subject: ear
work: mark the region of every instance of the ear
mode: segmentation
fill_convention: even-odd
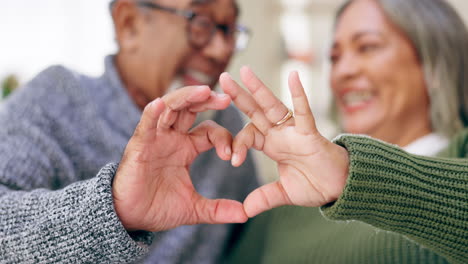
[[[141,23],[143,22],[142,16],[137,7],[134,1],[128,0],[119,0],[121,1],[116,1],[111,11],[115,29],[116,38],[120,51],[131,52],[138,48],[138,38],[139,36]]]

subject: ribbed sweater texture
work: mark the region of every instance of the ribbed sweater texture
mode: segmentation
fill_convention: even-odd
[[[408,154],[395,146],[363,136],[345,135],[336,139],[335,143],[345,147],[350,155],[349,178],[343,193],[335,203],[320,208],[282,207],[262,214],[249,222],[235,250],[231,251],[229,263],[449,263],[468,263],[468,159],[456,159],[432,158]],[[468,132],[465,131],[455,138],[444,154],[463,158],[468,149]]]

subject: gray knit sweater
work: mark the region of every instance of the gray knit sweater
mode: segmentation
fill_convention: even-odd
[[[0,263],[118,263],[142,261],[150,263],[211,263],[217,261],[232,231],[232,225],[207,225],[185,226],[168,231],[153,234],[142,232],[129,234],[123,227],[114,210],[111,190],[112,180],[122,153],[142,113],[131,100],[122,85],[113,64],[113,58],[109,56],[106,60],[106,73],[97,79],[77,74],[63,67],[57,66],[47,69],[0,105]],[[251,156],[243,167],[237,169],[230,166],[229,162],[221,161],[212,150],[199,156],[193,165],[191,173],[194,185],[201,194],[210,198],[227,198],[242,200],[252,189],[258,185]],[[242,121],[237,111],[232,107],[217,113],[214,120],[235,133],[242,128]]]

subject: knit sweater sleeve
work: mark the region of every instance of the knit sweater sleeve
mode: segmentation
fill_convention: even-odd
[[[56,102],[48,99],[48,93],[60,94],[66,92],[63,87],[69,85],[70,89],[74,88],[71,74],[63,68],[55,67],[40,74],[30,83],[16,92],[0,107],[0,263],[43,263],[47,262],[74,263],[122,263],[135,261],[146,253],[151,242],[151,233],[144,232],[129,234],[121,224],[114,209],[112,193],[112,181],[117,168],[117,164],[109,164],[93,175],[78,175],[73,163],[53,135],[54,131],[58,129],[56,124],[45,111],[55,110],[56,115],[65,113],[55,106],[60,103],[66,107],[70,105],[65,101]]]
[[[101,170],[96,177],[86,181],[73,183],[61,190],[53,191],[42,189],[38,189],[31,191],[14,191],[0,184],[0,262],[7,263],[125,263],[134,261],[147,253],[151,238],[142,236],[136,241],[125,230],[114,211],[111,187],[111,182],[117,166],[113,164],[109,164]]]
[[[409,154],[395,146],[363,136],[344,135],[336,139],[335,143],[344,147],[349,151],[350,163],[348,180],[343,193],[336,202],[322,207],[323,214],[328,218],[334,220],[357,220],[367,223],[384,230],[396,232],[427,247],[446,258],[454,263],[468,263],[468,159],[448,159],[424,157]]]

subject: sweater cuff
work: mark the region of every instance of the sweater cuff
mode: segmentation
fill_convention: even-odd
[[[435,158],[412,155],[393,145],[365,136],[345,135],[335,138],[334,143],[347,149],[350,161],[348,179],[343,192],[336,202],[321,207],[323,215],[332,220],[358,220],[372,225],[383,230],[396,232],[406,236],[447,257],[452,260],[458,260],[466,258],[466,249],[463,248],[466,243],[466,237],[461,235],[466,205],[462,202],[466,197],[466,177],[468,170],[465,161]]]
[[[448,195],[446,182],[456,180],[447,176],[459,170],[461,179],[467,170],[455,162],[451,165],[447,159],[439,159],[409,154],[397,146],[362,135],[344,135],[340,136],[333,140],[334,143],[347,149],[349,156],[349,169],[347,183],[341,196],[335,202],[321,207],[325,217],[335,220],[362,220],[366,218],[374,219],[379,216],[384,217],[397,217],[405,215],[402,211],[426,213],[433,210],[432,202],[441,203],[437,200],[442,197],[455,201],[461,197]],[[436,172],[439,176],[435,176]]]
[[[396,165],[396,168],[402,162],[398,162],[398,157],[405,154],[404,152],[392,145],[371,138],[367,136],[345,134],[339,136],[333,140],[334,143],[343,147],[349,152],[349,169],[347,181],[342,194],[335,202],[322,206],[321,209],[324,216],[332,220],[359,220],[371,214],[379,212],[385,202],[394,198],[389,189],[397,188],[400,186],[395,186],[394,176],[390,176],[389,166]],[[397,168],[392,174],[400,172]]]
[[[96,178],[98,183],[95,185],[96,199],[92,202],[97,204],[90,205],[90,208],[100,208],[96,215],[89,217],[91,222],[89,225],[91,228],[90,233],[95,234],[99,237],[105,232],[106,239],[101,242],[100,249],[104,251],[101,253],[110,260],[114,259],[115,261],[124,262],[132,262],[147,254],[150,246],[153,240],[153,233],[145,231],[129,232],[125,229],[117,215],[114,207],[112,191],[112,186],[113,180],[119,164],[109,164],[103,167]]]

